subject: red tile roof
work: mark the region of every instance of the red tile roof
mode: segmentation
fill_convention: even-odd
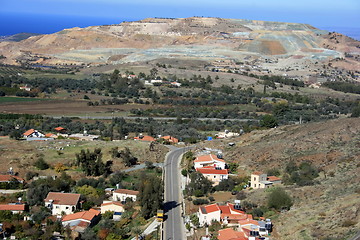
[[[213,212],[220,211],[220,209],[218,205],[219,204],[212,204],[210,205],[209,205],[201,207],[202,212],[205,214],[207,214]]]
[[[174,143],[178,143],[180,141],[178,139],[171,136],[162,136],[164,137],[160,137],[162,138],[169,141],[170,142]]]
[[[203,168],[198,168],[195,170],[203,174],[217,174],[226,175],[228,174],[228,170],[226,169],[219,169]]]
[[[57,127],[55,128],[54,129],[54,130],[59,131],[67,130],[65,128],[61,127]]]
[[[53,137],[57,137],[58,136],[52,133],[48,133],[44,135],[46,136],[45,137],[49,138]]]
[[[234,230],[231,228],[225,228],[227,229],[222,229],[218,231],[218,239],[221,240],[246,240],[248,239],[243,232],[238,232]]]
[[[210,155],[205,155],[199,156],[193,161],[196,162],[210,162],[216,160],[214,161],[226,162],[222,159],[216,158],[218,157],[213,154],[208,154]]]
[[[138,137],[134,137],[135,140],[146,141],[155,141],[155,138],[154,138],[150,136],[144,135],[146,136]]]
[[[33,129],[31,129],[23,133],[24,136],[28,136],[35,132],[35,130]]]
[[[100,214],[100,212],[96,210],[92,209],[90,209],[90,210],[67,215],[63,217],[62,221],[65,222],[67,221],[78,220],[78,219],[90,221],[94,219],[94,218]]]
[[[239,213],[245,213],[243,211],[236,209],[235,210],[234,204],[229,203],[226,205],[228,205],[231,210],[231,211]]]
[[[116,193],[131,195],[138,195],[139,193],[139,191],[130,190],[126,189],[118,189],[113,192]]]
[[[24,182],[25,180],[17,176],[11,175],[0,175],[0,182],[9,182],[13,180],[11,179],[15,179],[19,181],[20,182]]]
[[[275,181],[281,181],[281,178],[274,176],[269,176],[268,175],[267,180],[272,182]]]
[[[238,222],[241,226],[251,224],[259,226],[259,225],[258,221],[251,219],[244,219],[246,220],[241,220]]]
[[[25,210],[25,206],[27,205],[24,204],[4,204],[0,205],[0,211],[3,210],[18,211],[23,211]]]
[[[115,201],[110,202],[101,204],[101,208],[102,206],[115,205],[123,207],[124,205],[119,202]]]
[[[52,199],[54,204],[63,205],[77,205],[78,202],[80,198],[80,194],[65,193],[55,192],[49,192],[45,200],[43,201],[48,202]]]

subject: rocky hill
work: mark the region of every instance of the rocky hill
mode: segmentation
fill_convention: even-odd
[[[222,59],[232,59],[240,61],[249,56],[266,58],[271,57],[288,58],[301,60],[308,59],[323,60],[343,57],[345,50],[354,54],[360,54],[357,41],[352,40],[333,42],[328,36],[328,32],[317,29],[309,25],[303,24],[215,18],[202,18],[194,17],[182,19],[146,19],[134,22],[124,22],[120,24],[67,29],[53,34],[34,36],[17,43],[9,42],[0,42],[0,54],[6,57],[2,61],[9,64],[32,63],[48,65],[55,64],[109,64],[141,62],[162,58],[193,59],[211,61]]]
[[[359,199],[360,189],[359,185],[360,179],[360,120],[356,118],[348,118],[308,124],[284,126],[277,128],[249,133],[234,139],[224,140],[207,144],[208,147],[217,147],[222,144],[226,160],[240,163],[240,171],[247,175],[256,170],[265,171],[272,169],[278,169],[283,172],[287,163],[291,160],[298,164],[304,161],[308,161],[321,170],[315,185],[302,187],[295,185],[284,186],[286,190],[294,198],[294,205],[289,211],[282,213],[274,220],[275,226],[274,239],[347,239],[360,229],[360,204]],[[266,205],[266,191],[257,190],[249,192],[247,200],[260,205]],[[226,145],[229,141],[237,143],[233,148]]]

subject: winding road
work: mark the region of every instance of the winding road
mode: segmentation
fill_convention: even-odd
[[[168,153],[165,161],[164,168],[165,173],[164,180],[164,210],[165,214],[164,229],[164,240],[181,240],[186,239],[185,235],[185,231],[184,222],[182,216],[182,207],[181,209],[182,202],[181,193],[180,168],[181,155],[191,148],[178,148],[172,147],[172,151]]]

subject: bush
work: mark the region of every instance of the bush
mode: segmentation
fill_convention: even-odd
[[[272,192],[269,193],[268,198],[268,206],[269,208],[273,208],[277,210],[281,210],[285,209],[288,210],[293,204],[291,197],[286,193],[284,189],[280,188],[274,188]]]
[[[47,164],[46,161],[41,157],[39,157],[37,161],[34,164],[35,167],[41,170],[45,170],[49,168],[48,162]]]
[[[243,191],[241,191],[236,194],[236,199],[238,200],[242,200],[246,199],[246,193]]]
[[[251,215],[258,217],[262,217],[264,214],[263,210],[260,208],[257,208],[253,209],[251,213],[253,214]]]
[[[196,205],[200,205],[207,204],[210,202],[208,200],[204,199],[198,199],[200,198],[193,200],[193,204]]]

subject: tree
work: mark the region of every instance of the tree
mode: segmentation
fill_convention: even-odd
[[[141,215],[146,219],[147,219],[155,215],[158,209],[162,208],[163,196],[163,184],[161,179],[155,175],[143,174],[140,181],[139,188],[139,201],[141,208]]]
[[[187,186],[186,184],[185,193],[188,195],[194,195],[197,197],[199,197],[205,195],[211,191],[212,189],[212,182],[203,176],[201,173],[197,172],[192,172],[190,175],[190,182]]]
[[[293,204],[291,197],[286,193],[284,189],[280,188],[275,188],[269,193],[267,202],[269,208],[273,208],[277,210],[281,210],[284,209],[289,210],[290,208]]]
[[[266,114],[268,115],[264,115],[261,119],[260,122],[260,126],[268,128],[272,128],[277,126],[278,124],[277,119],[272,115]]]
[[[95,152],[90,152],[88,148],[86,152],[83,148],[80,153],[76,154],[76,165],[81,167],[87,176],[94,176],[107,175],[111,173],[111,171],[112,161],[108,161],[105,163],[102,162],[102,156],[101,149],[97,148],[93,151]]]
[[[358,117],[360,117],[360,105],[355,107],[352,109],[352,112],[351,117],[355,117],[353,118]]]
[[[47,162],[42,158],[44,157],[39,157],[37,161],[34,164],[35,167],[41,170],[45,170],[49,168],[49,166]]]
[[[18,130],[15,130],[11,131],[11,132],[9,136],[11,139],[19,140],[22,136],[21,132]]]
[[[157,76],[158,72],[159,71],[155,68],[152,68],[150,71],[150,75],[152,79],[153,77],[153,79]]]

